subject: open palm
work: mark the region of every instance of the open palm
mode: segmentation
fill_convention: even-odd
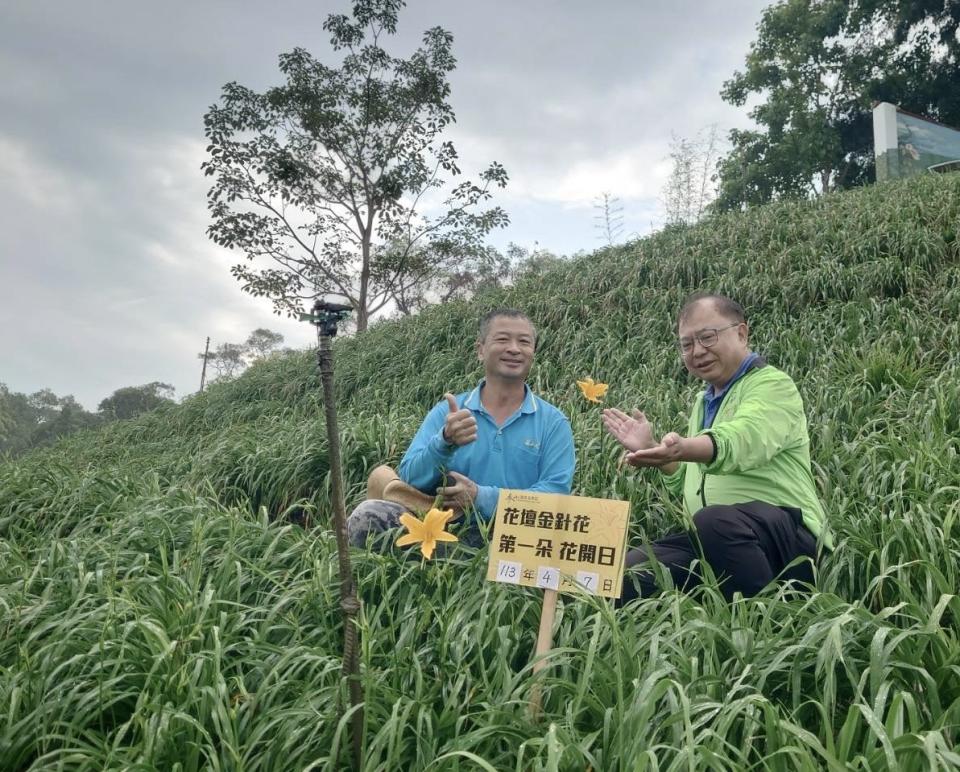
[[[634,451],[653,447],[656,443],[653,437],[651,424],[647,420],[645,414],[638,410],[634,410],[632,417],[614,407],[603,410],[602,420],[606,428],[627,451]]]

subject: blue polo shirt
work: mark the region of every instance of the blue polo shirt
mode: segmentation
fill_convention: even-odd
[[[718,412],[723,399],[726,394],[735,382],[745,374],[759,357],[758,353],[750,352],[744,359],[729,381],[719,392],[715,392],[712,384],[708,385],[703,394],[704,408],[702,429],[710,428]]]
[[[444,472],[454,471],[469,477],[479,488],[475,506],[482,519],[491,519],[496,509],[500,488],[570,494],[575,464],[573,437],[568,420],[559,409],[538,397],[525,384],[525,396],[520,408],[498,427],[479,399],[483,381],[473,390],[456,396],[458,408],[470,408],[477,422],[477,440],[463,446],[449,445],[441,434],[450,408],[444,399],[428,413],[401,462],[398,471],[402,480],[431,496],[440,485]]]

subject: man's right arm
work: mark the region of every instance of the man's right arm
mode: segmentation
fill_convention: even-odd
[[[457,446],[447,443],[442,434],[449,409],[447,401],[441,401],[427,415],[413,439],[398,468],[398,474],[403,481],[432,496],[441,480],[441,468],[448,467]]]
[[[677,495],[681,495],[683,491],[684,477],[683,471],[684,467],[682,463],[673,463],[675,464],[660,466],[661,477],[667,490],[671,493]],[[668,470],[668,466],[673,468]]]

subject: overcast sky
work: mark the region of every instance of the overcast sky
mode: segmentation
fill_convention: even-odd
[[[238,257],[207,240],[206,180],[199,170],[204,157],[203,115],[229,80],[259,89],[280,83],[276,55],[300,45],[331,64],[337,62],[321,25],[328,13],[346,11],[347,2],[277,0],[272,3],[203,0],[152,2],[125,0],[5,0],[0,20],[0,379],[13,391],[31,392],[46,387],[75,397],[90,410],[117,388],[160,380],[174,385],[180,398],[198,388],[203,343],[241,342],[257,326],[282,332],[288,345],[301,347],[313,341],[312,328],[271,314],[270,303],[244,294],[228,271]],[[766,0],[677,0],[667,3],[638,0],[410,0],[390,49],[396,54],[411,52],[425,28],[439,25],[453,32],[458,68],[451,79],[457,123],[451,134],[468,174],[496,159],[507,167],[511,183],[496,201],[510,213],[512,224],[489,239],[501,248],[511,241],[567,254],[600,246],[592,202],[605,190],[621,198],[627,234],[645,234],[662,223],[659,198],[668,171],[671,134],[689,137],[713,123],[724,130],[749,124],[744,112],[720,101],[721,83],[742,65]]]

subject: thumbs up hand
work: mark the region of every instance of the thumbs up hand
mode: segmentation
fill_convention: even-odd
[[[449,411],[446,417],[443,432],[443,437],[446,442],[459,446],[465,445],[477,439],[477,423],[471,411],[465,408],[458,408],[454,395],[447,392],[444,396],[448,403]]]

